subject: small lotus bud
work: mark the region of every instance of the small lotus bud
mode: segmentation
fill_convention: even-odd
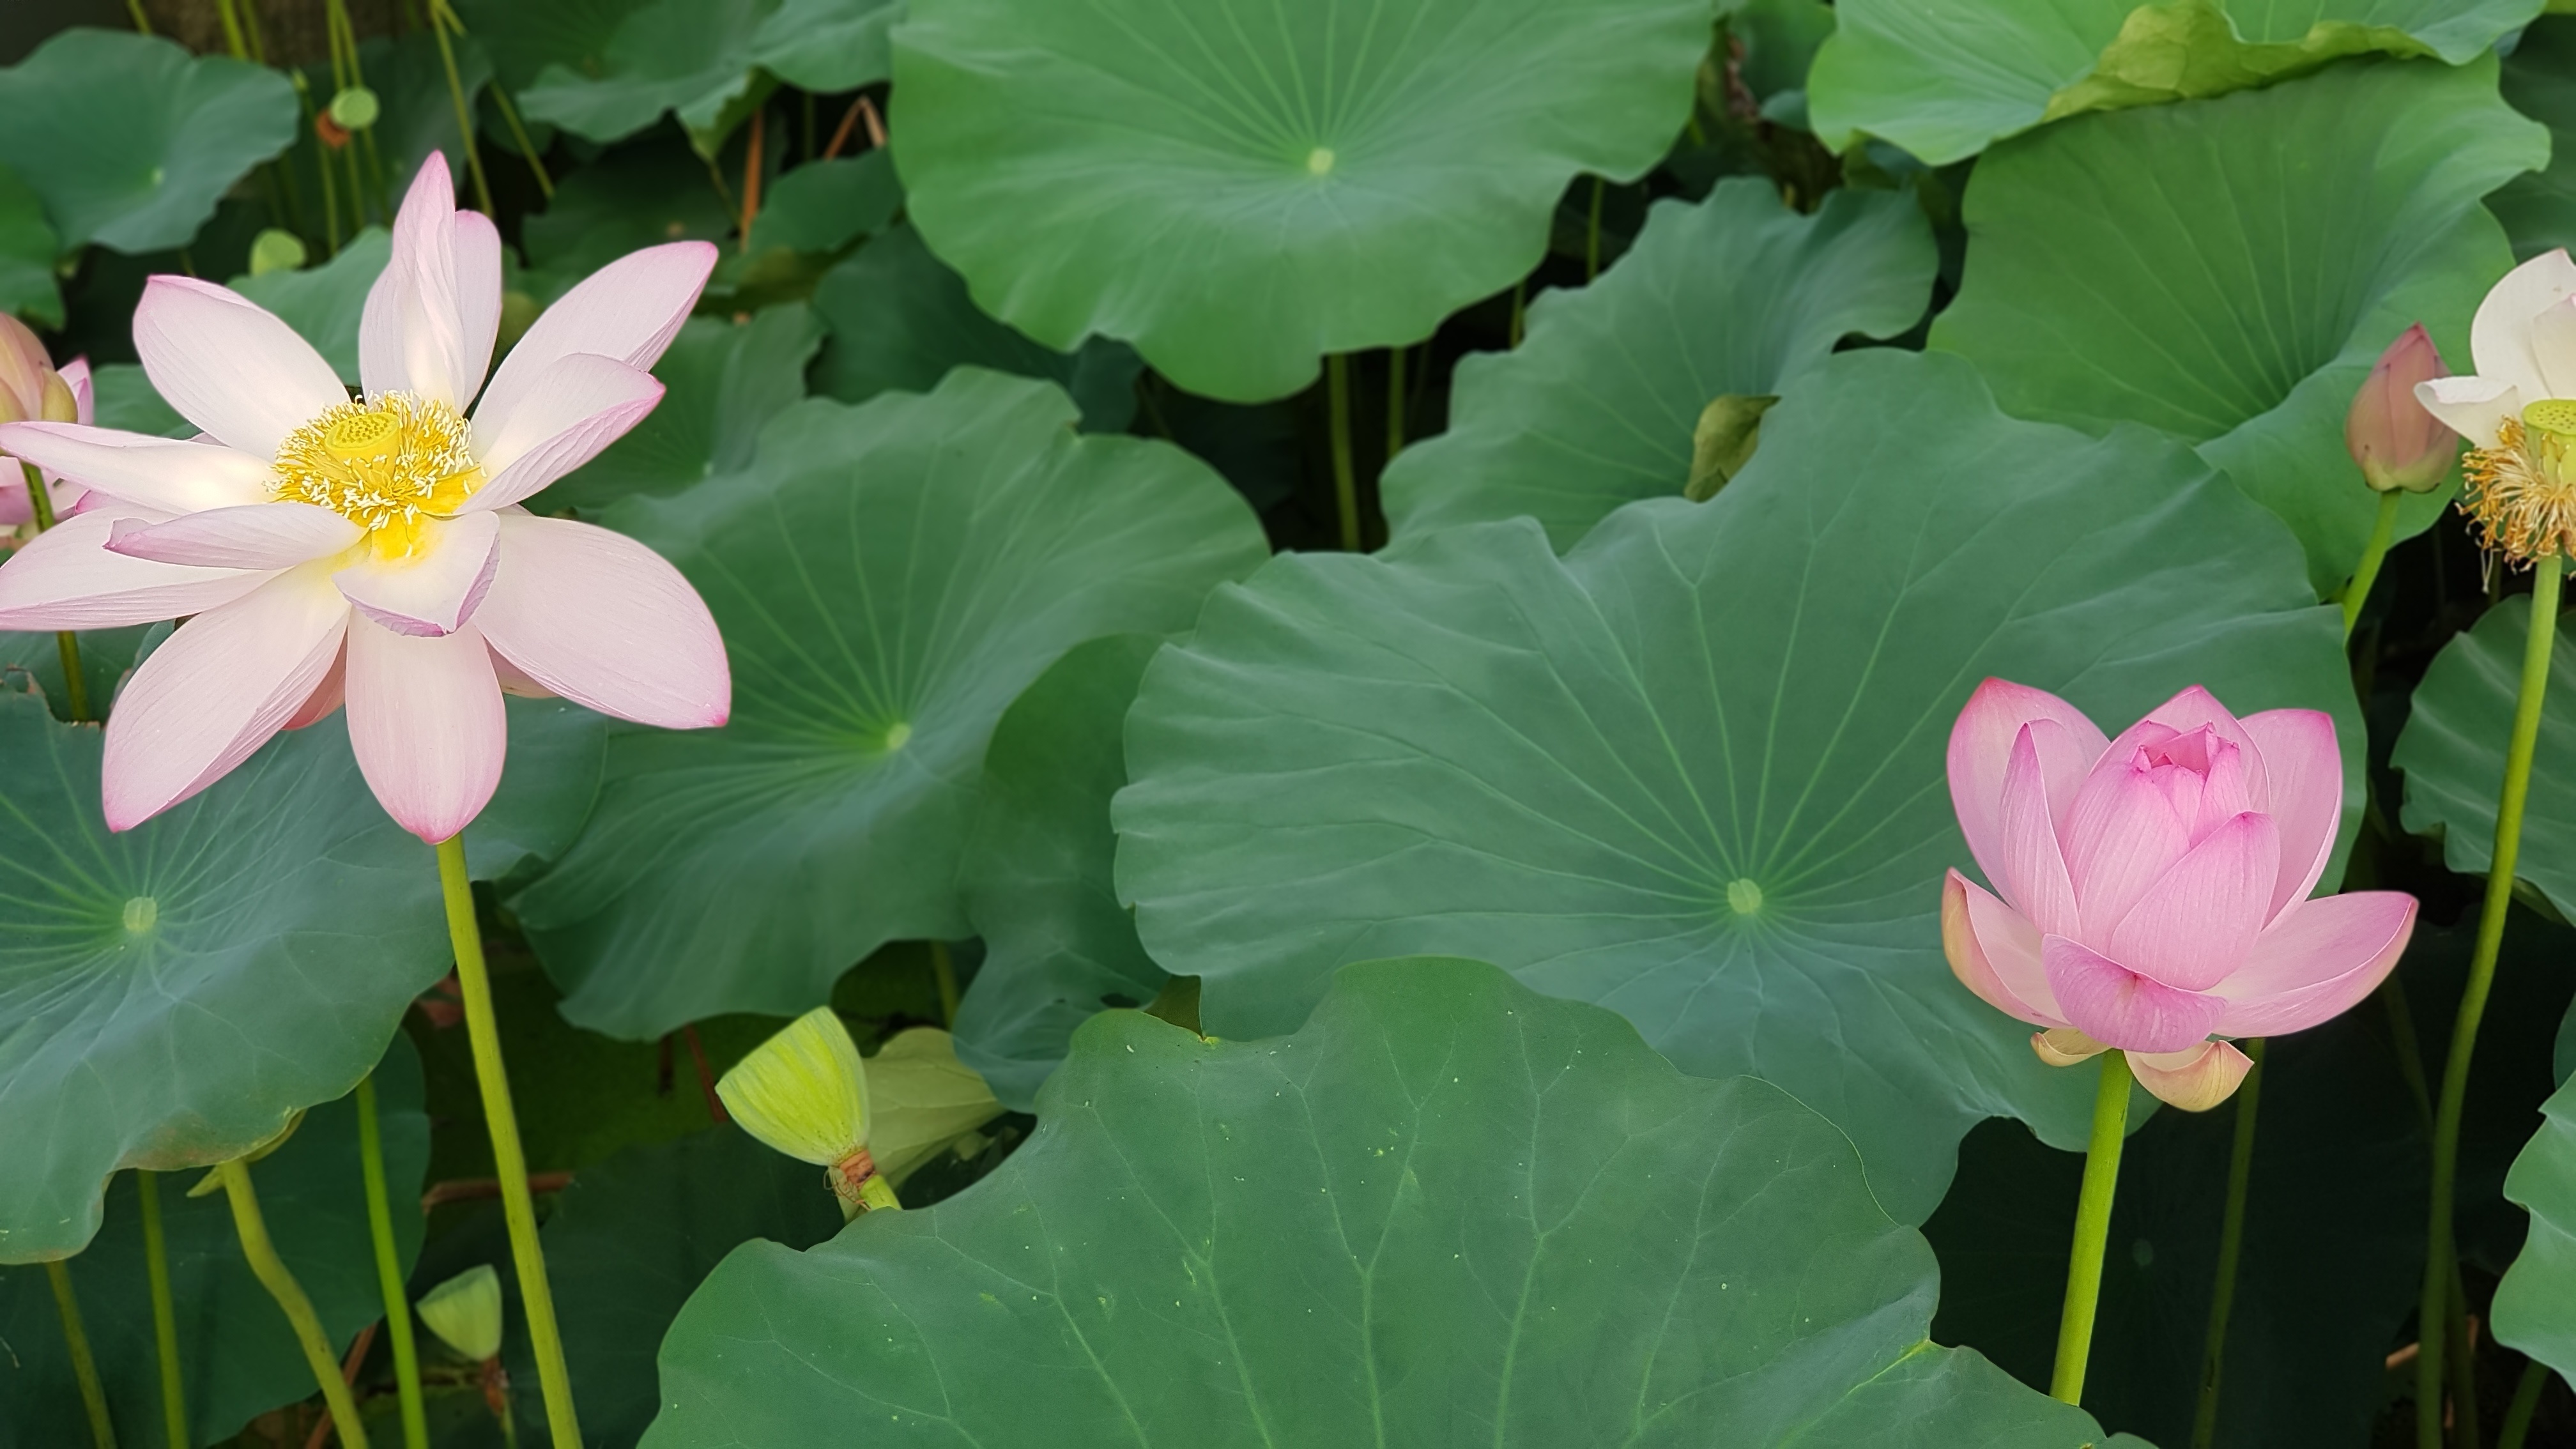
[[[436,1286],[415,1305],[419,1318],[444,1344],[466,1359],[480,1364],[498,1356],[503,1341],[503,1296],[497,1272],[490,1264],[481,1264]]]
[[[858,1052],[839,1016],[827,1006],[814,1009],[779,1031],[722,1075],[716,1092],[734,1119],[755,1138],[786,1155],[829,1168],[866,1146],[868,1122],[867,1076]]]
[[[2348,450],[2372,491],[2427,492],[2447,478],[2460,440],[2424,408],[2415,395],[2416,384],[2449,375],[2435,345],[2420,323],[2410,327],[2385,349],[2353,400],[2345,430]]]
[[[261,276],[273,272],[294,270],[302,268],[308,258],[307,246],[295,233],[279,228],[272,227],[261,230],[253,240],[249,255],[250,275]]]
[[[381,104],[373,90],[363,86],[353,86],[335,94],[328,107],[328,115],[339,126],[349,132],[362,131],[374,124],[381,114]]]

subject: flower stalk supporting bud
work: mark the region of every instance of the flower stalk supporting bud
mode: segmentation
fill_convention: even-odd
[[[247,1165],[237,1158],[215,1168],[227,1196],[245,1259],[287,1318],[319,1386],[345,1449],[367,1449],[367,1437],[352,1395],[310,1299],[276,1251],[265,1224]]]
[[[48,1260],[44,1265],[62,1325],[68,1356],[78,1385],[96,1449],[115,1449],[116,1441],[109,1411],[67,1265],[61,1260]]]
[[[138,1169],[135,1178],[146,1257],[148,1287],[153,1318],[161,1404],[169,1449],[190,1449],[192,1441],[188,1425],[177,1340],[175,1309],[156,1173]]]
[[[2100,1052],[2100,1078],[2080,1194],[2051,1387],[2051,1396],[2070,1405],[2080,1404],[2098,1304],[2105,1250],[2126,1129],[2131,1078],[2124,1052],[2116,1049]]]
[[[389,1344],[396,1372],[399,1408],[406,1449],[428,1449],[429,1435],[417,1356],[411,1328],[411,1312],[394,1235],[372,1073],[361,1080],[355,1094],[360,1140],[362,1173],[374,1259],[386,1315]]]

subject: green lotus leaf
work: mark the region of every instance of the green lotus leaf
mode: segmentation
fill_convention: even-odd
[[[1138,942],[1132,917],[1115,893],[1109,801],[1127,780],[1122,727],[1139,679],[1160,640],[1126,633],[1078,645],[1047,670],[1000,718],[984,760],[982,807],[960,871],[967,915],[985,944],[986,956],[958,1009],[957,1051],[1014,1110],[1029,1110],[1040,1085],[1063,1059],[1075,1028],[1106,1007],[1141,1007],[1154,1000],[1167,978]]]
[[[602,790],[588,828],[514,904],[574,1023],[619,1036],[648,1037],[718,1011],[799,1012],[828,997],[834,978],[881,943],[900,938],[960,939],[970,932],[955,885],[987,739],[1004,709],[1067,648],[1104,633],[1184,630],[1211,586],[1249,571],[1267,551],[1253,515],[1211,469],[1166,444],[1074,434],[1071,402],[1046,384],[962,368],[927,396],[889,395],[857,408],[808,399],[769,423],[752,469],[663,498],[628,498],[602,517],[669,556],[706,599],[724,633],[734,674],[734,716],[723,730],[679,733],[612,726]]]
[[[1934,165],[1966,158],[2004,137],[2084,112],[2211,97],[2300,75],[2354,54],[2433,56],[2456,66],[2469,62],[2539,13],[2539,0],[2309,0],[2280,5],[2254,0],[2175,0],[2133,6],[2125,0],[1847,0],[1836,7],[1840,28],[1819,52],[1809,83],[1809,110],[1817,136],[1831,149],[1845,150],[1862,134],[1890,141]]]
[[[2383,1397],[2384,1357],[2413,1314],[2421,1281],[2428,1130],[2389,1041],[2384,1007],[2374,999],[2323,1027],[2267,1042],[2243,1249],[2229,1331],[2214,1447],[2252,1449],[2291,1444],[2367,1444]],[[2158,1112],[2127,1140],[2083,1402],[2099,1419],[2169,1446],[2191,1445],[2236,1117],[2232,1106],[2205,1113]],[[1935,1337],[1978,1349],[2027,1384],[2048,1384],[2084,1157],[2044,1146],[2016,1123],[1982,1124],[1962,1144],[1959,1177],[1924,1230],[1943,1266]],[[2401,977],[2425,968],[2421,949],[2399,968]]]
[[[2362,742],[2334,611],[2312,607],[2289,534],[2182,447],[2132,427],[2105,439],[2003,417],[1971,367],[1953,356],[1870,349],[1836,356],[1768,414],[1753,463],[1709,503],[1653,499],[1618,510],[1561,562],[1530,520],[1443,529],[1370,558],[1293,554],[1212,598],[1191,641],[1156,657],[1127,722],[1129,785],[1115,800],[1119,884],[1154,960],[1204,981],[1203,1020],[1221,1036],[1259,1036],[1295,1023],[1342,962],[1416,951],[1476,952],[1543,990],[1620,1009],[1686,1072],[1760,1072],[1850,1132],[1889,1211],[1917,1223],[1939,1202],[1959,1136],[1987,1115],[2019,1115],[2056,1146],[2084,1142],[2092,1079],[2040,1066],[2020,1025],[1969,995],[1944,964],[1937,919],[1942,870],[1970,862],[1946,796],[1943,754],[1954,717],[1980,679],[1995,675],[2058,692],[2114,728],[2196,681],[2242,712],[2294,704],[2334,711],[2350,762]]]
[[[63,304],[54,267],[60,240],[46,219],[42,198],[9,168],[0,165],[0,312],[12,313],[46,330],[59,330],[64,322]]]
[[[1812,217],[1790,213],[1766,179],[1726,180],[1703,203],[1659,202],[1634,248],[1588,288],[1543,294],[1530,309],[1528,336],[1514,351],[1466,358],[1457,369],[1449,431],[1408,449],[1386,468],[1380,487],[1390,527],[1398,538],[1449,524],[1525,515],[1537,517],[1559,549],[1569,547],[1612,509],[1634,499],[1680,495],[1691,473],[1694,428],[1707,404],[1723,394],[1779,395],[1816,367],[1846,334],[1892,335],[1913,325],[1928,303],[1937,258],[1929,226],[1911,194],[1836,190]]]
[[[194,437],[199,430],[162,399],[137,363],[110,363],[92,367],[96,426],[168,437]]]
[[[312,1396],[313,1379],[287,1321],[248,1269],[224,1195],[186,1196],[198,1173],[158,1179],[183,1381],[194,1443],[228,1443],[253,1415]],[[251,1169],[263,1214],[279,1252],[304,1288],[336,1347],[385,1314],[366,1213],[355,1102],[346,1096],[312,1108],[290,1139]],[[123,1173],[108,1188],[106,1225],[68,1267],[114,1421],[127,1442],[158,1444],[163,1424],[152,1315],[135,1177]],[[91,1442],[45,1272],[31,1265],[0,1269],[0,1339],[11,1347],[0,1359],[0,1447],[38,1449]],[[424,1224],[415,1209],[430,1146],[418,1056],[399,1031],[374,1073],[397,1259],[407,1269],[419,1251]]]
[[[842,1215],[820,1169],[772,1151],[731,1126],[720,1126],[671,1141],[633,1147],[579,1173],[545,1222],[542,1238],[570,1370],[579,1391],[584,1434],[591,1443],[633,1445],[659,1407],[656,1356],[666,1329],[699,1284],[737,1245],[764,1240],[798,1250],[828,1239],[842,1226]],[[533,1359],[512,1366],[512,1379],[536,1383]]]
[[[550,302],[600,268],[639,248],[685,239],[718,240],[728,235],[736,221],[708,183],[703,165],[678,142],[656,140],[616,148],[565,178],[545,211],[526,218],[522,236],[531,274],[525,280],[532,296]]]
[[[607,718],[563,699],[506,699],[509,737],[503,775],[491,801],[464,832],[469,871],[474,879],[501,881],[561,854],[578,834],[596,798],[604,762]]]
[[[2491,865],[2499,795],[2529,630],[2530,596],[2514,594],[2486,611],[2471,631],[2454,636],[2434,661],[2414,693],[2410,714],[2390,761],[2405,776],[2404,826],[2409,832],[2440,835],[2445,866],[2466,876],[2485,877]],[[2555,636],[2516,870],[2517,883],[2536,890],[2564,917],[2576,918],[2576,644]]]
[[[380,227],[365,228],[329,260],[308,268],[234,277],[229,285],[242,295],[279,316],[318,350],[344,383],[354,387],[360,383],[358,330],[367,294],[390,259],[390,235]]]
[[[548,488],[535,508],[596,511],[627,495],[668,493],[719,474],[737,472],[750,465],[762,426],[804,395],[804,370],[822,339],[822,327],[805,304],[791,303],[763,310],[746,321],[706,316],[690,318],[653,372],[668,390],[651,414],[592,461]]]
[[[2515,177],[2487,201],[2511,238],[2517,257],[2527,257],[2561,246],[2576,245],[2576,18],[2549,14],[2531,23],[2502,64],[2500,92],[2521,113],[2548,126],[2553,140],[2548,168]]]
[[[1925,1335],[1937,1274],[1930,1250],[1874,1202],[1848,1140],[1768,1083],[1684,1078],[1608,1011],[1541,997],[1480,962],[1418,959],[1350,967],[1296,1036],[1251,1044],[1210,1041],[1137,1012],[1109,1012],[1081,1028],[1031,1141],[974,1190],[929,1209],[871,1215],[807,1253],[756,1242],[725,1261],[681,1312],[662,1349],[662,1415],[643,1441],[654,1449],[746,1443],[821,1443],[861,1422],[928,1442],[1015,1446],[1447,1443],[1465,1426],[1493,1445],[2093,1445],[2100,1435],[2089,1416],[2018,1386],[1972,1352],[1934,1347]]]
[[[2526,1354],[2571,1379],[2576,1379],[2576,1083],[2561,1073],[2559,1089],[2542,1105],[2543,1123],[2513,1165],[2504,1185],[2505,1196],[2530,1212],[2529,1231],[2518,1256],[2499,1282],[2491,1309],[2497,1341]]]
[[[1120,432],[1132,419],[1140,360],[1127,346],[1095,337],[1068,354],[1041,345],[980,311],[962,279],[931,253],[910,224],[896,223],[825,273],[815,288],[814,305],[831,329],[832,339],[815,369],[817,391],[854,403],[894,390],[929,391],[956,366],[969,365],[1051,380],[1069,391],[1081,407],[1087,429]]]
[[[774,247],[807,253],[833,253],[862,236],[884,230],[904,203],[902,191],[888,152],[873,149],[857,157],[814,162],[788,171],[773,183],[753,224],[750,251],[755,255]]]
[[[43,198],[50,222],[66,250],[93,243],[135,254],[184,246],[214,213],[217,203],[252,167],[284,150],[296,136],[298,107],[291,85],[277,72],[224,57],[193,57],[169,40],[109,30],[74,28],[57,32],[16,67],[0,68],[0,159]]]
[[[752,36],[751,60],[786,82],[812,92],[830,94],[851,91],[886,80],[891,74],[890,29],[904,17],[902,0],[783,0]]]
[[[1578,173],[1633,179],[1658,162],[1684,124],[1712,21],[1707,0],[1423,0],[1395,20],[1370,0],[1313,0],[1285,11],[1268,0],[1217,0],[1185,8],[1148,0],[915,0],[895,35],[893,140],[915,221],[935,252],[965,276],[983,308],[1049,346],[1068,351],[1092,333],[1130,340],[1153,366],[1187,389],[1234,402],[1287,396],[1314,379],[1322,354],[1420,341],[1457,307],[1508,288],[1542,260],[1555,202]]]
[[[2352,397],[2380,352],[2412,322],[2424,322],[2455,367],[2468,368],[2467,324],[2488,286],[2512,264],[2504,234],[2477,198],[2546,158],[2546,133],[2502,104],[2491,59],[2454,69],[2423,62],[2349,62],[2315,77],[2210,101],[2081,117],[2000,146],[1979,161],[1965,199],[1969,257],[1957,300],[1933,325],[1931,343],[1975,358],[2007,412],[2102,432],[2120,421],[2143,422],[2185,438],[2299,534],[2319,594],[2337,593],[2363,550],[2377,507],[2343,448],[2341,430]],[[2398,536],[2428,528],[2445,501],[2438,493],[2408,497]]]
[[[674,111],[693,133],[711,130],[750,93],[752,85],[750,44],[773,0],[614,0],[587,7],[581,49],[571,54],[551,53],[518,97],[522,114],[594,141],[614,142],[635,134]],[[701,144],[702,154],[713,154],[714,144]],[[729,123],[712,136],[718,144]],[[568,38],[575,26],[559,27]]]
[[[99,1229],[105,1180],[122,1166],[171,1171],[233,1158],[277,1133],[295,1110],[340,1096],[376,1063],[408,1002],[450,962],[431,854],[386,817],[360,779],[343,728],[332,722],[280,737],[204,794],[131,831],[110,835],[99,812],[100,731],[56,722],[32,695],[0,694],[0,1019],[12,1022],[0,1053],[0,1262],[29,1262],[76,1253]]]
[[[0,691],[32,690],[44,698],[57,718],[70,720],[57,634],[0,631]],[[90,631],[78,634],[81,671],[93,716],[104,710],[135,661],[137,651],[151,625]]]

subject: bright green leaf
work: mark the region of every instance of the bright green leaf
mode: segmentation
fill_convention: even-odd
[[[193,1199],[185,1195],[198,1173],[166,1175],[158,1180],[184,1385],[195,1443],[228,1442],[254,1415],[313,1396],[313,1378],[287,1322],[242,1257],[227,1200],[219,1193]],[[311,1299],[335,1347],[384,1315],[363,1195],[355,1102],[346,1096],[313,1108],[286,1143],[251,1169],[264,1217],[281,1256]],[[129,1442],[158,1445],[162,1420],[154,1331],[134,1176],[121,1173],[109,1188],[105,1226],[68,1267],[112,1413]],[[46,1276],[38,1267],[0,1268],[0,1403],[10,1406],[0,1444],[66,1446],[90,1443]],[[424,1221],[414,1209],[428,1156],[430,1123],[423,1110],[420,1060],[398,1031],[374,1075],[398,1262],[407,1268],[420,1250]]]
[[[903,204],[903,193],[887,151],[871,150],[859,156],[811,163],[786,172],[771,185],[753,225],[750,250],[755,254],[774,247],[809,253],[834,253],[860,236],[883,231]]]
[[[2094,1445],[2101,1436],[2087,1415],[2020,1387],[1972,1352],[1934,1347],[1924,1337],[1938,1275],[1928,1246],[1875,1203],[1848,1140],[1788,1095],[1760,1081],[1681,1077],[1611,1013],[1539,996],[1477,961],[1413,959],[1351,967],[1295,1037],[1254,1043],[1213,1042],[1133,1011],[1106,1014],[1081,1029],[1029,1143],[973,1191],[926,1210],[873,1214],[808,1253],[755,1243],[726,1260],[681,1312],[662,1349],[664,1412],[644,1441],[655,1449],[825,1442],[862,1422],[918,1442],[1023,1449],[1159,1444],[1204,1446],[1410,1444],[1576,1445]]]
[[[2526,258],[2557,247],[2576,245],[2576,18],[2551,14],[2528,27],[2502,64],[2500,92],[2522,113],[2549,126],[2553,138],[2548,168],[2516,177],[2490,198],[2488,204],[2512,239],[2516,256]]]
[[[2542,1107],[2543,1123],[2513,1165],[2504,1187],[2506,1197],[2530,1211],[2529,1230],[2521,1251],[2496,1288],[2492,1310],[2497,1341],[2525,1353],[2576,1383],[2576,1080],[2565,1080]],[[2567,1019],[2576,1023],[2576,1010]]]
[[[2196,681],[2242,712],[2290,704],[2333,710],[2351,760],[2362,742],[2334,611],[2312,607],[2289,534],[2184,449],[2133,428],[2105,440],[2001,416],[1971,367],[1951,356],[1870,349],[1836,356],[1766,416],[1754,461],[1709,503],[1656,499],[1621,508],[1560,562],[1529,520],[1443,529],[1374,557],[1292,554],[1211,600],[1192,639],[1157,656],[1127,722],[1130,785],[1117,797],[1118,883],[1157,962],[1202,977],[1207,1028],[1229,1038],[1277,1032],[1299,1020],[1341,962],[1415,951],[1475,952],[1543,990],[1621,1009],[1686,1072],[1760,1072],[1852,1134],[1891,1213],[1919,1222],[1939,1200],[1957,1139],[1986,1115],[2018,1115],[2058,1146],[2083,1142],[2091,1079],[2039,1065],[2022,1026],[1970,996],[1943,963],[1937,917],[1943,867],[1969,865],[1944,786],[1943,749],[1958,708],[1989,674],[2060,692],[2113,729]]]
[[[668,389],[651,414],[597,458],[549,487],[532,506],[544,511],[569,507],[593,512],[629,495],[670,492],[719,474],[737,472],[751,465],[760,431],[772,418],[804,396],[804,370],[822,340],[822,328],[806,305],[792,303],[763,310],[747,322],[704,316],[690,319],[652,372]]]
[[[741,104],[755,95],[751,46],[763,18],[778,0],[646,0],[629,6],[596,49],[572,58],[551,58],[518,97],[523,115],[597,142],[616,142],[647,128],[665,114],[676,112],[703,154],[712,156],[733,124],[742,118]]]
[[[1658,202],[1635,247],[1590,287],[1543,294],[1530,309],[1528,334],[1519,349],[1463,359],[1453,386],[1450,431],[1404,451],[1380,483],[1389,524],[1399,538],[1457,523],[1530,514],[1566,549],[1622,502],[1679,495],[1690,477],[1695,428],[1707,404],[1723,394],[1778,394],[1816,367],[1848,333],[1888,336],[1912,326],[1927,306],[1936,259],[1930,228],[1910,194],[1836,190],[1813,217],[1789,212],[1768,180],[1727,180],[1703,203]]]
[[[26,1262],[76,1251],[98,1231],[106,1177],[127,1165],[174,1170],[232,1158],[278,1132],[294,1110],[344,1094],[377,1060],[406,1006],[449,962],[431,854],[386,817],[360,779],[342,727],[331,722],[281,737],[202,795],[131,831],[110,835],[99,812],[101,737],[97,728],[57,724],[34,697],[0,694],[0,1020],[13,1023],[0,1051],[0,1262]]]
[[[1711,30],[1708,0],[1422,0],[1394,17],[1370,0],[1217,0],[1177,8],[1163,0],[916,0],[896,35],[893,137],[916,224],[988,311],[1049,346],[1068,351],[1092,333],[1133,341],[1148,361],[1183,387],[1233,402],[1293,394],[1315,378],[1322,354],[1415,342],[1461,305],[1509,288],[1541,261],[1556,200],[1581,172],[1629,180],[1657,163],[1683,125]]]
[[[2539,0],[2176,0],[2132,6],[2129,0],[1845,0],[1836,7],[1841,29],[1822,47],[1809,83],[1809,108],[1818,138],[1835,151],[1849,147],[1860,133],[1891,141],[1934,165],[1966,158],[2005,137],[2082,112],[2210,97],[2299,75],[2350,55],[2378,52],[2468,63],[2539,12]]]
[[[1958,299],[1933,325],[1932,344],[1976,359],[2006,411],[2102,432],[2121,421],[2145,422],[2188,440],[2299,534],[2318,593],[2336,593],[2361,554],[2377,505],[2343,449],[2341,429],[2353,395],[2381,351],[2412,322],[2424,322],[2455,367],[2467,368],[2467,324],[2489,285],[2512,264],[2503,234],[2478,197],[2546,157],[2546,134],[2498,100],[2492,60],[2452,69],[2424,62],[2349,62],[2314,77],[2221,99],[2078,118],[1998,147],[1979,162],[1967,192],[1968,259]],[[2428,527],[2445,503],[2440,493],[2410,497],[2399,519],[2400,538]]]
[[[1253,515],[1210,469],[1164,443],[1075,435],[1071,402],[1049,385],[964,369],[927,396],[889,395],[857,409],[809,399],[771,421],[750,472],[710,480],[674,496],[628,498],[602,518],[669,556],[705,598],[724,632],[734,676],[734,716],[723,730],[684,733],[612,726],[604,784],[588,829],[514,905],[578,1025],[635,1038],[729,1009],[794,1014],[822,1001],[844,969],[887,940],[968,935],[956,883],[986,742],[1001,712],[1068,647],[1104,633],[1184,630],[1209,587],[1250,570],[1267,550]]]
[[[1107,1007],[1141,1007],[1154,1000],[1167,978],[1139,944],[1131,915],[1115,894],[1109,800],[1127,781],[1122,728],[1140,676],[1161,641],[1127,633],[1078,645],[1047,670],[1001,717],[984,760],[982,808],[960,870],[966,913],[987,948],[985,958],[960,1006],[956,1023],[959,1056],[984,1074],[1004,1102],[1027,1111],[1046,1077],[1062,1060],[1075,1027]]]
[[[225,57],[192,58],[174,42],[127,32],[77,28],[59,31],[14,68],[0,69],[0,158],[41,196],[65,249],[94,242],[130,254],[183,246],[215,212],[216,203],[251,167],[285,149],[295,139],[298,109],[293,90],[279,73]]]
[[[329,261],[308,269],[235,277],[229,285],[237,292],[279,316],[318,350],[345,384],[359,385],[359,326],[368,293],[390,259],[390,236],[383,228],[369,227],[352,239]]]
[[[815,288],[814,305],[832,330],[832,339],[816,369],[817,391],[855,403],[892,390],[929,391],[956,366],[970,365],[1054,381],[1073,395],[1091,431],[1123,431],[1133,414],[1140,361],[1129,347],[1095,337],[1069,355],[1045,347],[980,311],[961,279],[931,254],[910,224],[896,224],[831,269]]]
[[[15,314],[41,328],[58,331],[65,321],[55,266],[60,241],[45,216],[42,198],[8,167],[0,165],[0,311]]]
[[[881,82],[891,76],[890,30],[905,15],[902,0],[783,0],[752,38],[751,59],[787,83],[822,95],[850,91]]]
[[[138,364],[112,363],[92,367],[96,426],[165,437],[189,438],[200,431],[161,398]]]
[[[2413,833],[2439,835],[2447,868],[2482,879],[2490,869],[2506,747],[2516,706],[2530,614],[2529,596],[2517,594],[2487,610],[2472,631],[2454,636],[2426,671],[2390,763],[2405,776],[2404,828]],[[2515,875],[2518,882],[2538,891],[2563,917],[2576,918],[2576,647],[2562,626],[2555,638]]]

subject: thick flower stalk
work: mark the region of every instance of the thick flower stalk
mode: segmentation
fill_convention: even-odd
[[[2350,636],[2392,541],[2402,496],[2431,491],[2448,477],[2459,450],[2458,438],[2431,415],[2415,395],[2421,385],[2448,375],[2440,353],[2420,323],[2409,326],[2383,353],[2356,394],[2347,415],[2345,434],[2348,452],[2378,501],[2373,531],[2343,597],[2344,631]]]
[[[814,1009],[783,1028],[722,1075],[716,1089],[728,1112],[747,1132],[776,1151],[826,1168],[826,1179],[849,1218],[869,1209],[901,1207],[893,1190],[875,1165],[867,1148],[870,1119],[866,1068],[843,1023],[829,1005]]]
[[[682,729],[722,725],[730,709],[729,671],[712,617],[678,572],[643,545],[590,525],[531,515],[515,505],[595,455],[649,412],[663,392],[649,372],[692,307],[717,254],[707,243],[681,242],[633,253],[586,280],[540,317],[485,383],[502,303],[500,238],[486,217],[455,211],[445,162],[433,154],[410,191],[361,321],[362,396],[352,399],[316,351],[280,320],[229,290],[185,277],[152,277],[135,317],[135,344],[155,388],[205,436],[183,442],[54,421],[0,425],[0,447],[92,490],[76,514],[0,566],[0,629],[90,629],[193,616],[135,672],[107,726],[103,791],[108,826],[128,829],[219,780],[280,729],[312,723],[345,705],[353,748],[370,786],[395,820],[431,843],[457,835],[492,795],[506,748],[502,692],[560,695],[617,718]]]

